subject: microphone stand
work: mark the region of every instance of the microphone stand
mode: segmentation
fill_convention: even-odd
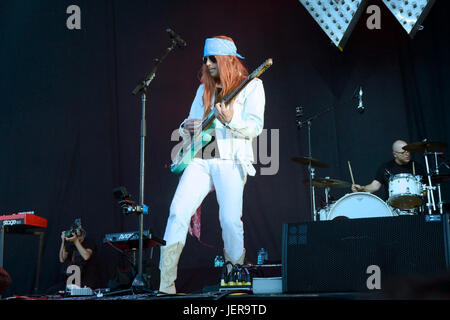
[[[142,113],[140,137],[140,161],[139,194],[139,206],[144,207],[144,179],[145,157],[146,122],[145,115],[147,95],[147,88],[155,77],[157,68],[170,52],[174,50],[177,46],[175,39],[172,39],[172,43],[166,50],[165,54],[159,59],[154,60],[156,63],[151,71],[144,80],[140,82],[132,92],[133,96],[141,92],[141,99]],[[138,212],[139,228],[139,235],[138,258],[138,273],[133,282],[132,287],[135,289],[141,290],[145,287],[143,274],[142,270],[143,258],[143,212]]]
[[[311,199],[310,200],[311,204],[312,216],[312,220],[315,221],[317,220],[317,212],[315,202],[315,189],[312,183],[313,178],[314,180],[315,170],[311,164],[312,157],[311,138],[311,131],[312,121],[324,114],[325,114],[334,109],[334,107],[331,107],[309,118],[304,121],[298,121],[297,125],[299,129],[303,127],[306,123],[308,126],[308,156],[310,160],[308,165],[309,177],[310,195]]]

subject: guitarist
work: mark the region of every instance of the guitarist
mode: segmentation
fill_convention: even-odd
[[[202,157],[202,153],[194,158],[185,169],[181,177],[170,207],[170,212],[164,236],[167,246],[161,247],[160,268],[161,272],[160,293],[176,294],[175,283],[179,258],[184,247],[190,220],[209,192],[215,189],[219,207],[219,220],[221,226],[225,260],[235,264],[243,264],[245,253],[242,217],[243,193],[247,175],[254,176],[252,139],[262,133],[265,103],[265,95],[262,81],[258,78],[251,80],[227,106],[221,100],[235,90],[247,77],[249,73],[240,60],[244,59],[237,51],[234,41],[225,35],[206,39],[204,48],[203,63],[200,73],[200,84],[192,104],[188,118],[180,125],[180,135],[185,139],[189,139],[201,129],[201,122],[213,109],[216,116],[214,150],[209,157]]]

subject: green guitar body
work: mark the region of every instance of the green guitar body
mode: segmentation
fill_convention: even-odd
[[[180,174],[189,164],[192,161],[199,151],[210,143],[212,139],[211,131],[215,129],[216,121],[219,120],[214,120],[211,125],[206,129],[201,132],[197,137],[192,139],[187,143],[184,144],[179,152],[175,161],[171,164],[170,169],[172,173],[176,174]]]

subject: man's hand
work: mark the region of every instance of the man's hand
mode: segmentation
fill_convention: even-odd
[[[76,235],[72,235],[72,236],[68,238],[66,236],[66,240],[70,242],[75,244],[75,243],[79,241],[78,237]]]
[[[355,192],[365,192],[365,188],[362,186],[357,184],[353,184],[351,188],[352,191]]]
[[[232,120],[234,113],[233,105],[231,104],[230,103],[228,110],[227,108],[223,102],[215,104],[215,110],[214,110],[216,118],[222,123],[227,124]]]

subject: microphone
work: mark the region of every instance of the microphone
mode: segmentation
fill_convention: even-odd
[[[360,86],[359,95],[359,104],[357,108],[357,109],[359,113],[363,113],[365,109],[364,108],[362,98],[363,93],[362,86]]]
[[[169,28],[165,30],[170,36],[170,38],[174,40],[177,44],[178,47],[183,48],[187,46],[187,45],[186,41],[182,39],[179,35],[175,33],[172,29]]]

